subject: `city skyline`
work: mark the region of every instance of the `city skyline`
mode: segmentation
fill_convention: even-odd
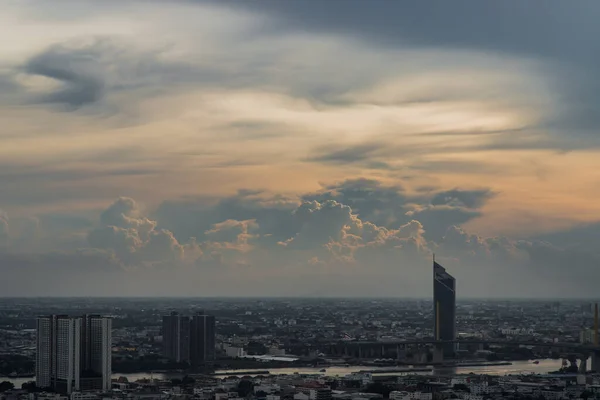
[[[3,355],[0,391],[7,398],[64,400],[64,392],[71,392],[71,398],[92,400],[131,397],[157,399],[227,398],[231,400],[307,400],[323,398],[350,399],[432,400],[443,391],[444,396],[465,400],[503,399],[515,397],[557,399],[584,398],[597,387],[600,352],[598,345],[598,305],[587,301],[474,301],[458,304],[438,330],[431,322],[437,313],[428,301],[374,300],[248,299],[199,300],[195,299],[43,299],[0,300],[0,350]],[[169,347],[183,348],[187,346],[169,346],[169,318],[179,313],[203,318],[201,325],[209,326],[207,315],[216,316],[218,323],[202,333],[213,336],[211,362],[195,367],[165,354]],[[456,288],[453,278],[442,265],[433,261],[433,278],[449,289]],[[99,358],[108,361],[105,384],[99,386],[97,369]],[[439,351],[449,338],[457,347],[446,353]],[[449,298],[437,292],[438,301],[448,303]],[[53,379],[55,394],[45,389]],[[175,334],[186,341],[185,328]],[[197,328],[188,316],[189,332]],[[103,358],[93,349],[103,347]]]
[[[599,2],[526,4],[516,0],[490,3],[471,0],[421,2],[414,4],[376,0],[367,10],[360,1],[306,3],[262,0],[249,4],[208,0],[140,1],[76,1],[46,2],[1,0],[0,34],[13,39],[0,49],[0,243],[0,275],[6,285],[0,296],[154,296],[431,297],[430,259],[433,252],[461,283],[461,298],[584,298],[596,296],[600,257],[596,242],[600,234],[600,141],[597,108],[600,90],[595,77],[600,62],[591,53],[600,30],[593,17],[600,12]]]

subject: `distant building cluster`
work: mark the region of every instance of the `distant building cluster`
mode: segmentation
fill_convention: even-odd
[[[183,362],[188,363],[192,366],[202,366],[215,360],[215,317],[201,313],[196,314],[191,317],[181,315],[173,311],[171,315],[163,317],[162,325],[163,337],[163,356],[168,359],[178,362]]]
[[[172,380],[158,379],[141,379],[131,383],[125,378],[113,379],[111,391],[74,392],[70,394],[42,392],[29,393],[25,390],[14,389],[0,394],[0,400],[384,400],[501,400],[505,399],[542,400],[600,399],[600,377],[539,376],[535,375],[494,377],[486,375],[474,375],[428,376],[420,375],[386,376],[360,372],[339,376],[325,376],[321,374],[307,374],[232,376],[220,378],[203,375]]]
[[[502,301],[484,302],[464,301],[456,305],[456,279],[433,259],[433,300],[331,300],[311,299],[243,300],[210,300],[199,306],[198,301],[170,300],[158,305],[152,300],[96,301],[79,300],[69,308],[48,304],[40,311],[39,305],[20,299],[0,309],[0,373],[0,400],[380,400],[438,400],[565,399],[600,399],[600,349],[598,345],[598,310],[594,304]],[[545,365],[539,375],[494,377],[490,375],[446,375],[448,365],[458,369],[482,366],[500,371],[511,361],[520,360],[528,371],[535,371],[550,358],[560,360],[552,372]],[[181,314],[170,310],[196,310],[205,308],[220,313],[217,336],[215,317],[204,312]],[[83,316],[51,315],[35,318],[39,314],[54,313],[57,308]],[[242,369],[244,376],[223,376]],[[414,364],[411,368],[397,368],[399,363]],[[4,379],[16,379],[14,389]],[[35,383],[21,380],[33,377],[35,367]],[[439,375],[435,372],[441,365],[445,372]],[[442,358],[452,355],[448,363]],[[102,312],[109,317],[92,314]]]

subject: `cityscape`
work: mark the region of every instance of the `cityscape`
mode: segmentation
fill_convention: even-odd
[[[0,400],[600,400],[600,0],[0,0]]]
[[[434,299],[297,299],[291,298],[239,299],[135,298],[125,299],[4,299],[0,308],[1,380],[2,399],[138,399],[244,399],[269,400],[389,399],[398,400],[455,398],[473,400],[512,398],[588,398],[600,393],[600,374],[596,374],[596,354],[598,350],[598,305],[589,301],[495,300],[456,301],[457,279],[433,259]]]

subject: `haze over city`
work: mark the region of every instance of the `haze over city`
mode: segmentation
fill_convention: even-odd
[[[256,296],[431,297],[432,254],[457,278],[457,297],[587,297],[596,295],[599,280],[600,186],[598,48],[600,2],[447,1],[409,2],[374,1],[366,8],[363,1],[60,1],[0,0],[0,120],[0,296]]]

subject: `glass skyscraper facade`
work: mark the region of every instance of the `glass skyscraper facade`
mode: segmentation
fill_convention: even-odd
[[[215,359],[215,316],[200,314],[192,316],[191,331],[192,341],[190,347],[191,357],[191,362],[193,366],[198,366],[207,364],[213,362]]]
[[[174,311],[171,315],[163,317],[163,327],[162,331],[163,337],[163,355],[164,357],[177,362],[190,362],[190,318],[186,316],[182,316],[175,312]]]
[[[455,316],[456,304],[455,296],[456,292],[455,278],[446,271],[446,269],[439,264],[434,259],[433,264],[434,286],[434,336],[435,340],[446,341],[454,341],[456,337],[456,320]],[[450,354],[454,352],[456,346],[452,343],[448,343],[443,346],[444,354]]]
[[[214,361],[216,353],[215,346],[215,317],[203,313],[199,313],[191,317],[179,315],[178,313],[173,313],[169,316],[163,316],[163,355],[167,358],[179,362],[188,362],[194,367],[208,364]]]

